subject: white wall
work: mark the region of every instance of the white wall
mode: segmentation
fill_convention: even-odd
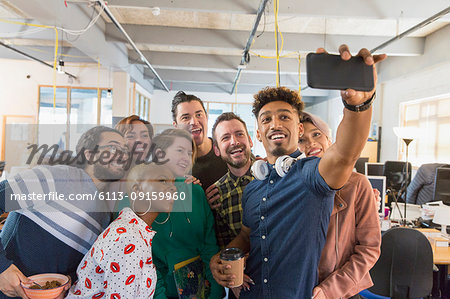
[[[311,106],[306,109],[305,110],[305,111],[318,116],[324,120],[325,121],[327,121],[328,115],[329,102],[321,102]]]
[[[37,120],[38,112],[38,99],[39,85],[53,85],[53,71],[52,69],[37,62],[26,60],[18,60],[0,59],[0,114],[1,124],[3,124],[3,115],[29,115],[34,116]],[[79,67],[71,66],[70,62],[66,64],[65,70],[70,73],[78,77],[78,80],[69,81],[68,75],[56,74],[56,85],[64,86],[83,87],[89,87],[112,88],[109,84],[108,70],[100,68],[99,71],[96,64],[85,64]],[[3,133],[3,125],[0,125],[0,137]],[[0,152],[1,150],[3,146],[0,146]],[[29,74],[30,78],[26,79]],[[5,141],[1,140],[2,144]]]
[[[380,68],[380,78],[383,83],[378,93],[381,97],[382,114],[380,117],[380,123],[383,129],[381,147],[381,157],[380,161],[393,160],[397,159],[399,143],[397,138],[394,134],[392,128],[400,125],[400,104],[409,101],[432,98],[439,96],[450,95],[450,25],[447,26],[437,31],[426,38],[424,54],[419,57],[395,57],[387,59]]]
[[[337,128],[343,117],[343,113],[344,109],[341,97],[339,92],[336,92],[331,99],[314,105],[307,108],[305,111],[314,114],[318,116],[326,122],[329,126],[331,130],[333,139],[335,141]],[[372,125],[378,126],[380,122],[381,106],[380,101],[376,101],[373,105],[372,121]],[[376,131],[374,132],[371,131],[369,137],[372,138],[376,138]],[[381,87],[379,84],[378,88],[378,94]],[[379,98],[379,95],[376,97]]]
[[[317,116],[318,116],[328,124],[332,132],[333,140],[335,139],[336,129],[343,116],[343,108],[339,92],[336,92],[333,98],[327,101],[318,103],[308,107],[304,110]]]
[[[176,93],[176,91],[167,92],[158,90],[155,90],[153,94],[150,98],[151,98],[150,114],[150,122],[156,124],[172,124],[171,108],[171,104],[173,97]]]
[[[129,110],[130,104],[129,106],[130,98],[129,100],[130,94],[130,75],[125,72],[114,72],[113,77],[113,83],[116,88],[114,89],[113,96],[112,114],[113,118],[116,117],[121,117],[121,118],[129,116],[131,114]]]
[[[431,98],[448,94],[450,97],[450,62],[433,66],[415,73],[392,80],[384,84],[383,95],[383,115],[382,124],[383,130],[381,148],[381,157],[380,161],[393,160],[397,160],[398,156],[398,150],[399,144],[398,139],[393,132],[392,128],[400,125],[400,103],[416,100]]]
[[[383,83],[384,82],[417,72],[430,68],[430,66],[442,64],[450,61],[450,24],[427,36],[424,48],[424,52],[423,55],[416,57],[389,57],[379,66],[379,82]]]

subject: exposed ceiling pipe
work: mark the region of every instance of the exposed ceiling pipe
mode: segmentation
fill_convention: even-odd
[[[136,51],[145,65],[147,65],[167,92],[169,92],[168,88],[159,75],[150,63],[136,45],[121,25],[115,18],[107,6],[104,0],[99,0],[99,2],[107,15],[118,29],[122,32],[135,51]]]
[[[48,63],[33,56],[17,49],[6,44],[0,41],[0,45],[11,50],[16,52],[26,57],[38,62],[47,66],[53,69],[54,67],[54,66]],[[65,71],[64,70],[64,74],[65,74],[73,78],[73,79],[77,79],[77,77]]]
[[[450,7],[447,7],[447,8],[441,11],[427,19],[396,36],[378,46],[374,48],[370,51],[372,53],[385,47],[397,40],[398,40],[425,26],[435,21],[450,12]]]
[[[253,41],[255,35],[262,15],[265,9],[266,3],[267,5],[268,0],[261,0],[261,2],[257,11],[257,16],[248,40],[242,56],[240,64],[238,68],[238,71],[234,80],[234,81],[230,94],[233,94],[234,91],[241,74],[242,71],[245,67],[249,60],[249,51]]]

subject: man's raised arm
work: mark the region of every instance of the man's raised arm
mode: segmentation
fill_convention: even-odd
[[[360,105],[366,104],[369,106],[366,110],[357,112],[345,107],[343,118],[338,128],[336,136],[336,142],[327,150],[319,164],[319,172],[329,186],[335,189],[341,188],[347,181],[350,176],[356,161],[365,145],[369,132],[372,113],[372,108],[369,101],[375,96],[375,89],[377,82],[377,74],[375,64],[385,59],[387,55],[373,55],[366,49],[361,49],[357,55],[362,57],[367,65],[372,65],[374,74],[374,89],[369,92],[356,91],[351,88],[341,92],[342,99],[349,108],[356,107],[363,109]],[[341,45],[339,49],[342,60],[349,60],[351,55],[347,45]],[[325,50],[321,48],[316,51],[322,54]]]

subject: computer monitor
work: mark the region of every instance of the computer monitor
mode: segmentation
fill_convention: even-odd
[[[355,168],[358,173],[365,174],[365,163],[367,163],[369,159],[368,157],[359,157],[355,164]]]
[[[377,189],[380,193],[381,199],[381,203],[379,211],[378,211],[381,216],[384,216],[385,203],[386,187],[386,177],[384,176],[367,176],[367,177],[373,188]]]
[[[376,163],[369,162],[365,163],[365,175],[368,176],[383,176],[384,167],[384,163]]]
[[[441,201],[446,205],[450,205],[450,168],[445,167],[441,167],[436,169],[436,178],[434,194],[434,200],[432,201]]]

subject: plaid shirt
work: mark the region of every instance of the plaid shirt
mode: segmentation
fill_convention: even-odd
[[[220,197],[216,202],[222,204],[214,212],[217,242],[221,249],[225,247],[229,243],[240,233],[242,222],[243,212],[241,202],[244,190],[247,184],[251,182],[253,178],[249,169],[245,175],[238,177],[233,174],[229,171],[215,183],[219,190]]]

